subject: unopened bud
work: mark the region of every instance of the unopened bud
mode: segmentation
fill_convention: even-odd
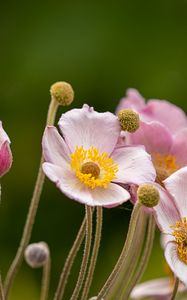
[[[119,110],[118,117],[122,130],[132,133],[136,131],[139,128],[140,124],[139,114],[134,111],[130,109],[124,109],[120,111]]]
[[[38,268],[44,266],[48,258],[49,254],[49,249],[46,243],[44,242],[38,242],[40,243],[35,243],[28,245],[24,253],[25,259],[29,266],[30,266],[33,268]]]
[[[159,203],[160,197],[159,192],[153,185],[149,184],[145,184],[140,186],[137,191],[138,201],[145,206],[150,208],[155,206]]]
[[[50,89],[51,96],[61,105],[63,106],[67,106],[71,104],[74,98],[74,92],[71,85],[69,83],[65,82],[61,81],[63,82],[57,82],[52,85]]]

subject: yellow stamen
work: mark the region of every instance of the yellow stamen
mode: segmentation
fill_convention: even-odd
[[[116,174],[118,171],[118,165],[114,163],[114,161],[109,157],[107,153],[103,152],[99,152],[99,150],[94,147],[89,148],[91,149],[86,150],[82,147],[76,147],[75,152],[71,156],[71,168],[75,171],[76,175],[82,183],[83,182],[87,186],[93,189],[97,187],[101,187],[106,188],[109,183],[114,179]]]
[[[176,161],[176,157],[172,155],[162,155],[158,153],[154,153],[153,155],[152,153],[153,161],[154,165],[156,169],[157,175],[156,181],[159,183],[160,183],[168,177],[173,173],[180,168],[177,164]]]
[[[172,230],[173,228],[173,233],[172,233],[175,238],[177,246],[177,250],[180,260],[187,264],[187,218],[185,217],[183,217],[181,222],[176,222],[176,224],[171,226]]]

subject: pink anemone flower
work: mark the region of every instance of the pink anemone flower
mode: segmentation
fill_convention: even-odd
[[[142,121],[139,129],[134,133],[127,136],[126,143],[130,145],[144,145],[147,152],[151,154],[153,163],[155,167],[157,175],[156,181],[161,184],[168,177],[173,173],[182,167],[187,166],[187,128],[183,128],[174,135],[162,124],[156,121],[153,121],[149,123],[146,123]]]
[[[158,205],[153,208],[153,210],[157,224],[164,235],[164,240],[163,244],[165,251],[165,257],[168,264],[174,274],[187,286],[187,183],[187,167],[184,167],[174,173],[164,181],[165,190],[160,185],[156,184],[154,185],[158,188],[160,195],[160,201]]]
[[[130,183],[141,184],[145,182],[155,180],[155,171],[151,161],[150,155],[145,151],[143,147],[116,147],[120,132],[120,126],[117,118],[114,114],[107,112],[103,113],[99,113],[85,104],[82,109],[74,109],[67,112],[60,117],[59,125],[62,135],[60,135],[56,128],[52,126],[48,126],[45,130],[42,143],[45,162],[43,165],[43,170],[50,180],[56,183],[57,187],[68,197],[82,203],[92,206],[97,206],[114,207],[126,201],[130,198],[130,193],[119,184],[124,183]]]
[[[6,174],[9,170],[12,164],[12,155],[10,147],[10,140],[8,136],[4,130],[2,126],[2,122],[0,122],[0,177],[1,177]]]
[[[173,104],[172,104],[165,100],[150,100],[146,103],[144,99],[136,89],[128,89],[126,97],[122,98],[117,108],[117,113],[121,110],[126,108],[130,108],[138,112],[142,121],[146,122],[157,121],[163,124],[167,127],[170,132],[174,134],[183,128],[187,127],[187,118],[185,114],[182,109]]]
[[[161,300],[170,300],[173,291],[174,285],[174,281],[173,281],[169,278],[157,278],[159,279],[155,279],[144,282],[136,285],[132,291],[130,297],[134,300],[142,299]],[[185,286],[181,283],[180,283],[178,291],[181,293],[185,291],[186,290]]]

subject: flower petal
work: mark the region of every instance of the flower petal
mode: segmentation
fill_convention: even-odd
[[[131,144],[138,145],[144,145],[146,149],[149,153],[153,153],[166,154],[170,153],[170,150],[173,144],[173,140],[172,136],[166,127],[160,123],[156,121],[153,121],[149,123],[146,123],[142,121],[139,129],[134,133],[130,135],[129,139]]]
[[[67,143],[71,151],[74,152],[77,145],[79,147],[83,146],[86,149],[90,148],[93,146],[97,148],[101,151],[110,154],[113,150],[115,146],[120,135],[120,125],[116,116],[110,112],[100,113],[94,111],[94,109],[84,105],[82,109],[73,109],[67,112],[61,116],[59,123],[60,128]]]
[[[173,146],[171,150],[171,154],[172,154],[176,157],[176,161],[179,166],[183,166],[187,165],[187,128],[185,128],[181,130],[174,136],[174,141]]]
[[[119,171],[116,175],[116,179],[113,180],[113,182],[124,183],[142,184],[149,181],[150,182],[154,181],[156,176],[154,167],[153,166],[150,155],[145,151],[143,147],[122,147],[124,148],[119,148],[115,149],[111,156],[115,163],[117,163]]]
[[[81,203],[92,206],[100,206],[113,207],[121,204],[126,201],[130,198],[130,194],[123,188],[116,184],[109,184],[106,189],[102,188],[98,188],[92,189],[86,186],[82,183],[80,181],[76,176],[70,169],[57,166],[50,163],[44,163],[43,166],[44,173],[48,176],[51,181],[55,182],[58,188],[67,196],[71,199],[73,199]]]
[[[176,106],[176,105],[172,104],[167,101],[163,100],[149,100],[146,107],[142,110],[144,116],[145,115],[151,119],[149,120],[156,120],[160,122],[166,126],[172,133],[176,133],[179,130],[185,127],[187,127],[187,118],[183,110]]]
[[[176,207],[173,199],[166,190],[159,185],[155,183],[154,186],[158,189],[160,196],[160,200],[157,206],[153,207],[154,216],[158,226],[162,232],[167,233],[171,233],[172,231],[171,227],[170,226],[175,224],[176,222],[181,220],[180,214],[179,213],[177,207]],[[172,241],[172,237],[171,235],[171,239]]]
[[[163,182],[166,188],[173,197],[176,205],[180,213],[181,217],[186,217],[187,215],[187,167],[184,167],[175,172],[171,175]]]
[[[187,285],[187,264],[186,264],[179,259],[175,242],[169,242],[166,247],[165,252],[165,257],[168,264],[172,271],[175,275],[177,277],[186,285]]]
[[[57,130],[54,126],[47,126],[44,132],[43,139],[42,138],[43,153],[45,160],[49,162],[53,163],[59,166],[63,166],[70,158],[70,152],[68,148],[68,147],[64,141],[64,140]]]
[[[145,105],[145,101],[143,97],[141,95],[136,89],[131,88],[129,89],[128,89],[126,93],[126,97],[122,98],[116,110],[116,113],[123,109],[129,108],[133,109],[138,112],[142,109],[143,109]]]
[[[12,164],[12,155],[9,142],[8,140],[6,141],[4,141],[2,145],[1,143],[0,154],[0,177],[1,177],[6,173],[8,172]]]
[[[171,284],[171,279],[169,278],[160,278],[156,279],[144,282],[136,285],[132,291],[130,296],[131,296],[132,299],[143,299],[147,297],[154,297],[154,299],[158,298],[160,300],[168,300],[171,298],[171,294],[173,290],[173,288]],[[184,286],[180,286],[180,289],[184,290]]]

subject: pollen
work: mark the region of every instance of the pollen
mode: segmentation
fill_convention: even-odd
[[[71,156],[71,166],[72,170],[74,170],[77,177],[84,184],[92,189],[97,188],[95,187],[107,188],[108,184],[115,178],[118,171],[118,165],[114,163],[113,159],[109,157],[107,153],[101,152],[95,147],[91,147],[90,149],[86,150],[82,147],[76,147],[75,152]]]
[[[187,263],[187,219],[185,216],[182,220],[182,222],[176,222],[176,224],[171,226],[172,230],[173,228],[173,233],[172,233],[175,238],[177,246],[177,250],[179,259],[185,263],[186,265]]]
[[[153,161],[156,170],[157,176],[156,181],[161,184],[162,184],[163,181],[173,173],[179,169],[180,168],[177,164],[176,161],[176,157],[172,155],[162,155],[158,153],[154,153],[153,155],[152,153]]]

